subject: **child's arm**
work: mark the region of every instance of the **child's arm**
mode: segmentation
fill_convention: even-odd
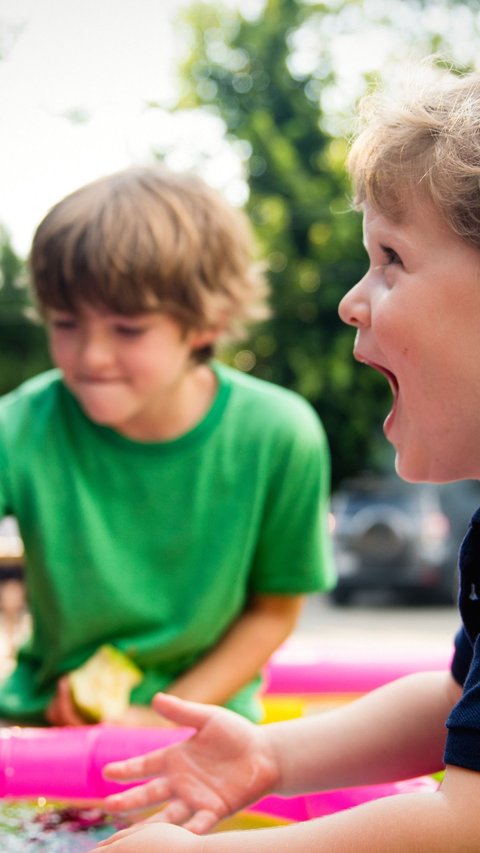
[[[75,707],[72,696],[68,676],[62,676],[57,682],[54,696],[45,711],[45,718],[50,725],[57,726],[79,726],[87,724],[87,720],[83,718],[79,711]]]
[[[157,710],[180,725],[198,729],[195,738],[170,748],[109,766],[105,775],[123,781],[161,776],[146,784],[107,799],[108,806],[116,810],[134,809],[172,800],[162,813],[162,819],[185,824],[185,819],[177,820],[179,804],[188,810],[188,827],[200,833],[209,830],[217,820],[237,810],[270,791],[285,795],[308,791],[393,781],[441,769],[446,732],[445,721],[461,690],[448,673],[426,673],[406,677],[383,687],[350,704],[330,712],[296,720],[257,727],[224,709],[193,703],[186,703],[160,693],[153,702]]]
[[[264,595],[256,594],[246,609],[214,647],[198,663],[168,686],[167,692],[186,700],[218,705],[222,705],[259,672],[279,645],[287,638],[295,626],[303,601],[302,596],[276,595]],[[122,721],[123,725],[136,726],[168,725],[167,721],[154,712],[151,707],[131,705]]]
[[[303,602],[303,597],[284,595],[264,595],[256,594],[248,607],[209,653],[194,666],[169,686],[168,692],[187,700],[203,702],[210,704],[222,704],[249,681],[265,664],[273,652],[291,632],[295,625]],[[64,676],[58,682],[55,695],[46,712],[46,718],[50,724],[58,726],[70,725],[77,726],[86,723],[74,706],[69,684],[68,677]],[[170,724],[149,706],[130,705],[122,719],[115,722],[129,726],[164,726]]]
[[[283,827],[242,832],[229,832],[200,837],[179,828],[157,823],[144,823],[131,827],[99,845],[96,849],[111,853],[160,853],[166,849],[171,853],[259,853],[322,853],[406,853],[456,853],[476,853],[480,847],[480,831],[478,821],[478,803],[480,795],[480,774],[451,766],[446,772],[444,782],[438,793],[418,794],[404,794],[379,800],[323,818]]]
[[[57,683],[55,693],[45,712],[45,718],[50,725],[57,726],[75,726],[90,725],[91,721],[82,716],[76,707],[72,695],[68,676],[62,676]],[[115,724],[131,727],[167,727],[172,725],[169,721],[157,714],[150,705],[130,705],[121,720],[115,720]]]
[[[286,639],[294,628],[304,600],[302,596],[256,594],[240,617],[234,622],[212,650],[205,655],[199,662],[170,685],[167,692],[186,700],[222,705],[258,673],[281,643]]]
[[[404,678],[336,711],[302,720],[256,727],[223,710],[178,702],[170,697],[157,697],[156,705],[180,724],[198,727],[196,739],[146,757],[120,763],[109,775],[122,780],[162,772],[162,778],[107,800],[108,805],[139,807],[155,801],[155,787],[160,800],[172,800],[157,820],[181,823],[201,833],[212,826],[212,814],[222,817],[272,789],[281,794],[394,779],[440,768],[446,731],[443,723],[460,689],[445,673],[432,673]],[[456,767],[448,767],[440,792],[433,794],[400,795],[373,802],[333,816],[285,828],[213,835],[201,839],[187,833],[151,823],[135,826],[105,845],[114,853],[132,853],[140,848],[148,853],[167,848],[171,853],[246,853],[261,850],[266,853],[334,851],[350,853],[402,853],[406,850],[437,853],[479,849],[480,839],[477,816],[480,774]]]

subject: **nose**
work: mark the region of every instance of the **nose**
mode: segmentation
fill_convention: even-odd
[[[100,371],[111,364],[112,358],[112,349],[109,343],[107,336],[102,334],[98,331],[84,330],[79,343],[78,352],[78,356],[82,369],[86,372],[92,373]]]
[[[339,305],[338,312],[341,319],[344,323],[358,328],[370,325],[370,302],[366,285],[366,275],[361,280],[348,291],[342,299]]]

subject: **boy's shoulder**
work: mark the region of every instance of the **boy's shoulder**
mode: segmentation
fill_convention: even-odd
[[[21,411],[30,412],[33,408],[37,411],[42,400],[51,400],[56,398],[60,390],[63,386],[61,375],[57,369],[52,369],[27,380],[13,390],[7,393],[0,398],[0,416],[8,415],[14,411]]]
[[[269,423],[276,424],[280,429],[301,431],[310,430],[316,434],[323,429],[318,415],[312,405],[298,393],[267,380],[259,378],[217,362],[214,366],[220,381],[230,387],[232,404],[240,413],[244,412],[250,421],[253,417],[257,421],[263,422],[266,427]]]

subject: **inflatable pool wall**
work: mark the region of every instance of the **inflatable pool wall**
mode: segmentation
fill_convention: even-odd
[[[130,729],[106,725],[92,725],[79,727],[26,728],[16,727],[0,729],[0,797],[27,798],[35,797],[83,799],[102,798],[126,787],[104,779],[103,768],[108,762],[131,757],[164,747],[190,736],[194,730],[185,728],[154,728]]]
[[[103,767],[110,761],[119,760],[167,746],[191,735],[194,730],[183,728],[154,728],[132,729],[109,725],[95,725],[72,728],[30,728],[10,727],[0,728],[0,797],[20,799],[38,798],[76,800],[98,800],[127,786],[104,780]],[[311,643],[304,638],[292,637],[273,656],[267,668],[266,702],[280,702],[280,708],[274,708],[277,718],[283,719],[307,713],[313,699],[339,698],[344,701],[404,675],[421,670],[448,669],[452,651],[447,646],[429,651],[416,649],[413,656],[403,646],[396,651],[375,646],[367,649],[360,644],[348,649]],[[376,798],[406,791],[436,790],[437,784],[430,776],[404,782],[311,794],[292,798],[266,797],[254,806],[252,810],[287,820],[304,820],[343,809]]]
[[[157,729],[153,728],[129,729],[105,725],[72,728],[0,728],[0,796],[5,798],[30,799],[41,797],[60,800],[97,800],[126,787],[104,779],[102,771],[105,764],[167,746],[189,737],[194,730],[185,728]],[[266,797],[251,807],[251,811],[288,821],[302,821],[339,811],[370,800],[404,792],[436,790],[437,784],[430,776],[403,782],[316,793],[286,798],[275,796]]]
[[[344,647],[316,640],[314,644],[308,636],[294,635],[275,652],[265,670],[267,695],[356,694],[367,692],[399,678],[416,672],[449,670],[454,647],[449,642],[410,649],[403,644],[396,646],[353,642]]]

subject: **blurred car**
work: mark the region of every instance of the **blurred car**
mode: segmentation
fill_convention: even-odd
[[[332,528],[338,578],[332,597],[337,604],[347,604],[357,592],[364,590],[384,590],[406,593],[411,600],[429,599],[447,603],[456,601],[458,590],[457,560],[458,550],[470,518],[480,502],[480,485],[473,481],[444,484],[410,484],[394,476],[365,477],[345,482],[332,499]]]

